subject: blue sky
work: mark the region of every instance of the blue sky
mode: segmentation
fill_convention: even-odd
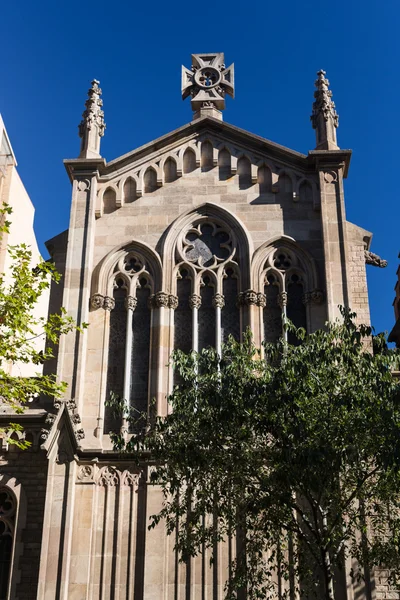
[[[36,209],[35,229],[42,251],[45,241],[68,227],[70,202],[70,185],[61,160],[78,156],[79,142],[77,130],[90,81],[94,77],[101,80],[107,129],[102,142],[102,155],[110,160],[191,120],[190,101],[183,103],[180,97],[180,65],[190,66],[190,53],[224,51],[227,64],[235,63],[236,99],[228,98],[224,118],[228,122],[304,153],[314,148],[315,138],[310,119],[316,70],[322,68],[327,71],[339,116],[338,142],[340,147],[354,150],[349,176],[345,184],[347,219],[375,233],[371,249],[389,261],[387,269],[368,268],[372,320],[377,330],[390,330],[394,321],[392,305],[400,245],[399,234],[399,191],[395,181],[399,171],[399,46],[400,4],[397,0],[349,0],[344,3],[287,0],[207,3],[203,2],[106,2],[22,0],[2,4],[0,108],[19,164],[19,171]]]

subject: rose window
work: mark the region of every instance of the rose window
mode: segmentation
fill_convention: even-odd
[[[216,266],[226,261],[232,257],[234,253],[231,235],[224,229],[214,223],[205,222],[200,224],[189,230],[183,239],[183,255],[184,259],[195,264],[199,267],[204,268],[204,267],[211,268]]]

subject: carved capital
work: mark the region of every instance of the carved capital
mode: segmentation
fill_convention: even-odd
[[[137,299],[132,296],[127,296],[125,300],[125,307],[127,310],[131,310],[132,312],[136,309],[137,305]]]
[[[257,305],[257,300],[258,294],[254,291],[250,289],[239,294],[239,304],[244,306]]]
[[[314,289],[311,293],[311,302],[314,304],[321,304],[323,301],[324,296],[322,291],[317,289]]]
[[[169,295],[162,291],[158,291],[154,296],[154,301],[153,303],[156,308],[165,307],[163,308],[168,308],[169,300]]]
[[[103,307],[104,305],[104,296],[98,293],[96,293],[91,297],[90,301],[90,305],[92,309],[96,310]]]
[[[267,303],[266,295],[263,293],[258,293],[257,296],[257,305],[262,308],[266,307]]]
[[[201,307],[201,298],[200,296],[196,294],[192,294],[189,299],[189,305],[191,309],[197,308],[195,309],[197,309]]]
[[[283,291],[279,293],[278,298],[278,305],[282,308],[287,305],[288,296],[286,291]]]
[[[223,295],[218,293],[216,294],[215,294],[212,300],[213,307],[216,308],[220,308],[222,309],[225,305],[225,300]]]
[[[115,302],[114,298],[108,297],[110,296],[105,296],[104,299],[104,310],[111,311],[113,310],[115,306]]]
[[[174,310],[178,307],[179,303],[179,300],[177,296],[170,294],[168,297],[168,307]]]

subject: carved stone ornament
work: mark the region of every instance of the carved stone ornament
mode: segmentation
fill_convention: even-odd
[[[201,306],[201,298],[200,296],[196,294],[192,294],[189,299],[189,305],[191,309],[195,309],[193,308],[199,309]]]
[[[139,473],[131,473],[130,471],[126,470],[122,473],[121,478],[121,485],[126,486],[131,486],[135,488],[137,488],[139,484],[141,474]]]
[[[233,64],[228,68],[225,67],[223,53],[215,53],[211,54],[192,54],[192,66],[190,70],[182,66],[182,83],[181,90],[183,99],[191,96],[191,107],[194,112],[198,111],[203,107],[214,107],[219,110],[225,109],[225,95],[227,94],[234,98],[234,68]]]
[[[125,307],[127,310],[131,310],[132,312],[136,309],[137,305],[137,298],[136,298],[132,296],[127,296],[125,300]]]
[[[178,296],[177,296],[170,294],[168,298],[168,307],[174,310],[177,308],[178,308],[179,302]]]
[[[79,441],[85,438],[85,434],[83,429],[77,429],[79,430],[75,430],[74,433],[76,440]]]
[[[92,87],[88,91],[88,99],[85,104],[86,108],[82,115],[82,120],[79,126],[79,136],[83,138],[87,130],[91,130],[94,125],[96,125],[98,129],[98,136],[103,137],[106,126],[104,122],[104,113],[102,109],[103,102],[100,97],[103,92],[99,86],[99,81],[94,79],[91,83]]]
[[[283,291],[279,293],[278,298],[278,305],[282,308],[285,306],[287,306],[288,296],[287,292],[285,291]]]
[[[77,479],[78,482],[85,483],[93,483],[94,469],[93,465],[81,465],[78,470]]]
[[[97,479],[97,484],[103,486],[117,486],[120,481],[120,474],[117,468],[113,466],[107,466],[102,468],[99,475]]]
[[[330,184],[337,182],[338,177],[337,172],[333,171],[328,171],[324,173],[324,179],[325,183]]]
[[[257,305],[262,308],[265,308],[267,304],[267,302],[266,295],[263,293],[258,293],[257,296]]]
[[[258,296],[257,292],[254,291],[249,289],[239,294],[239,304],[246,306],[255,305],[257,305]]]
[[[115,307],[115,302],[114,298],[108,297],[110,296],[105,296],[104,299],[104,309],[108,311],[112,311]]]
[[[79,414],[77,413],[75,413],[71,415],[71,419],[74,425],[77,425],[81,423],[81,419]]]
[[[335,108],[335,104],[332,99],[332,92],[329,88],[329,80],[325,78],[326,72],[321,69],[317,74],[318,78],[315,82],[316,90],[314,93],[315,102],[313,104],[313,109],[311,117],[313,128],[317,128],[317,119],[321,114],[326,122],[331,118],[336,129],[337,128],[339,118]]]
[[[104,305],[104,300],[105,300],[104,296],[98,293],[96,293],[91,297],[90,302],[90,306],[95,310],[96,310],[103,307]]]
[[[77,187],[78,191],[80,191],[82,192],[90,190],[90,180],[86,179],[84,179],[79,181],[78,180]]]
[[[381,257],[367,250],[364,250],[365,260],[366,264],[379,267],[380,268],[385,268],[388,264],[386,260],[382,259],[381,258]]]
[[[165,307],[163,308],[168,308],[169,302],[169,295],[162,291],[158,291],[154,296],[154,305],[156,308]]]
[[[232,259],[235,253],[235,243],[233,237],[233,232],[229,231],[225,226],[210,220],[203,220],[192,225],[188,231],[180,238],[178,243],[179,253],[184,261],[188,261],[194,265],[197,269],[202,269],[205,267],[211,269]]]
[[[324,296],[323,292],[320,290],[316,289],[311,292],[311,302],[314,304],[320,304],[323,302]]]
[[[220,308],[222,309],[225,305],[225,300],[223,295],[218,293],[214,295],[212,300],[212,304],[214,308]]]
[[[74,399],[70,399],[66,401],[67,408],[69,411],[73,411],[77,409],[77,405]]]

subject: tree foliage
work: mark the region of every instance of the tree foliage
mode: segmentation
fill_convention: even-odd
[[[42,365],[53,357],[53,348],[62,334],[66,334],[76,326],[74,320],[67,315],[63,307],[60,312],[46,317],[38,316],[35,310],[41,297],[50,287],[52,281],[59,282],[61,276],[51,262],[41,259],[37,265],[32,265],[32,252],[26,244],[15,246],[7,246],[11,266],[7,273],[0,273],[0,402],[7,405],[17,414],[23,412],[27,399],[43,395],[60,397],[66,388],[66,384],[57,381],[55,375],[42,375]],[[33,377],[21,377],[13,373],[12,366],[24,363],[37,365],[37,374]],[[0,209],[0,237],[9,231],[10,223],[6,217],[11,214],[11,208],[4,204]],[[18,423],[11,423],[7,429],[8,441],[24,447],[28,444],[10,439],[11,432],[22,429]],[[48,340],[44,350],[39,350],[36,342],[39,336]]]
[[[196,555],[237,533],[238,553],[226,586],[226,599],[238,598],[238,590],[247,589],[248,599],[274,598],[300,587],[308,597],[322,597],[332,600],[335,596],[335,582],[348,556],[356,557],[360,566],[358,576],[381,564],[391,569],[395,580],[400,571],[400,425],[399,382],[391,373],[398,360],[397,351],[385,349],[382,335],[375,338],[375,354],[371,350],[371,327],[355,324],[355,315],[343,310],[343,321],[327,324],[326,328],[309,335],[302,330],[293,330],[299,340],[296,346],[281,340],[278,344],[265,346],[262,358],[249,333],[242,344],[230,339],[220,358],[212,348],[197,354],[174,353],[173,361],[180,381],[169,398],[172,411],[167,417],[155,419],[143,442],[156,466],[152,476],[153,483],[161,486],[164,496],[162,511],[152,517],[151,527],[164,519],[168,533],[175,533],[181,560]],[[138,439],[134,436],[124,449],[129,452],[136,450]]]

